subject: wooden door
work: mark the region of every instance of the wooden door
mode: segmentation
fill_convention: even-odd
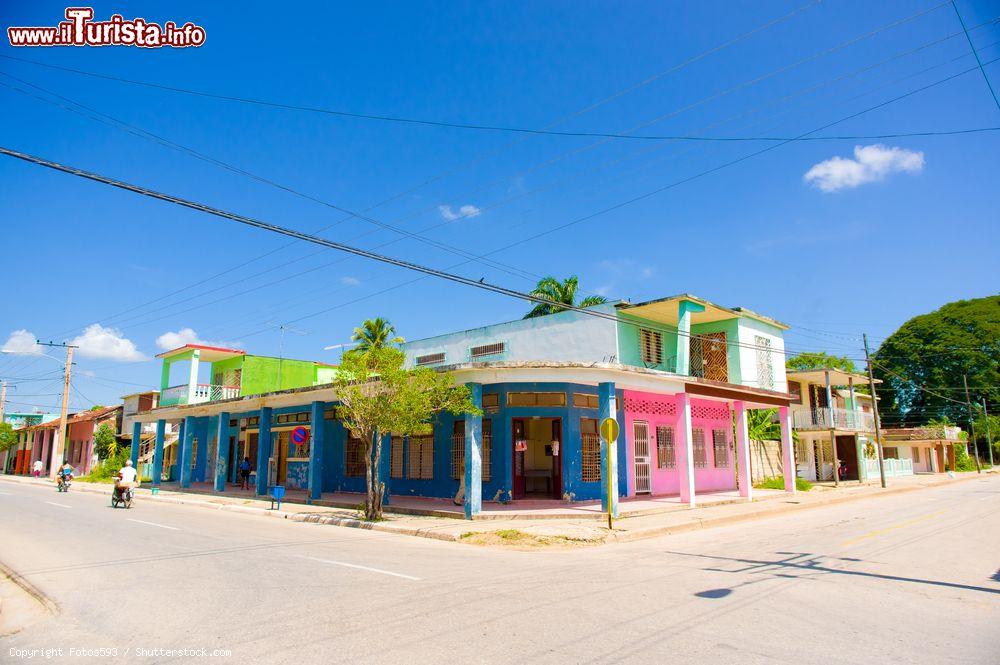
[[[258,451],[258,432],[247,432],[246,437],[246,451],[245,456],[249,458],[252,471],[257,471]]]
[[[728,382],[728,356],[727,337],[725,331],[700,335],[702,339],[703,353],[704,378],[717,381]]]
[[[556,418],[551,421],[551,441],[557,443],[557,450],[553,450],[552,465],[552,498],[557,500],[562,498],[562,459],[563,455],[561,419]]]
[[[273,440],[274,443],[272,449],[275,453],[276,468],[275,471],[275,485],[284,485],[287,477],[287,465],[288,451],[290,439],[290,431],[287,430],[273,433]]]
[[[518,450],[519,444],[526,447],[527,441],[526,421],[523,419],[513,419],[512,424],[512,499],[520,499],[525,497],[526,493],[526,486],[524,473],[525,463],[525,449]]]

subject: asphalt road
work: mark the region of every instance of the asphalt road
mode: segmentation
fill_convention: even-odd
[[[1000,477],[994,476],[926,490],[832,506],[783,517],[627,544],[572,550],[527,552],[500,550],[331,526],[300,523],[137,500],[132,511],[113,510],[105,497],[0,481],[0,559],[58,602],[61,612],[0,641],[0,662],[16,662],[16,649],[64,649],[53,661],[117,660],[71,656],[69,649],[119,649],[117,659],[138,662],[233,661],[254,663],[483,662],[823,663],[1000,663]],[[186,657],[181,650],[229,650],[231,656]]]

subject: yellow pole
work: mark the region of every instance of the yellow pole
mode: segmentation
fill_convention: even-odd
[[[612,519],[612,512],[613,508],[612,504],[613,492],[612,494],[611,461],[612,452],[611,447],[611,441],[607,441],[607,462],[606,466],[607,486],[607,512],[608,526],[609,530],[613,530]]]

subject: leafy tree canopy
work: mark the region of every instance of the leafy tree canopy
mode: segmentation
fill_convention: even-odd
[[[94,435],[94,440],[99,459],[105,459],[115,457],[119,451],[119,444],[113,428],[109,423],[103,423],[98,428]]]
[[[985,398],[990,412],[1000,412],[1000,294],[983,298],[952,302],[933,312],[912,318],[885,340],[874,355],[874,374],[885,382],[880,387],[880,409],[887,421],[906,426],[924,425],[933,419],[947,418],[967,428],[968,410],[964,402],[963,375],[967,375],[970,395],[974,404]]]
[[[4,451],[16,445],[18,440],[18,436],[13,427],[9,422],[0,422],[0,452]]]
[[[571,276],[562,281],[548,275],[540,280],[530,294],[549,301],[553,304],[545,303],[538,303],[523,317],[526,319],[555,313],[566,310],[566,306],[577,307],[588,307],[604,303],[606,299],[600,296],[589,296],[578,302],[577,297],[579,288],[578,277]]]
[[[792,357],[788,358],[786,362],[786,368],[790,370],[812,370],[835,369],[847,372],[855,373],[858,371],[853,361],[848,357],[830,355],[825,352],[804,352]]]

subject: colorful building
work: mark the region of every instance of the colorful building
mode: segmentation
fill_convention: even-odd
[[[3,422],[9,423],[14,430],[23,430],[18,432],[19,438],[17,445],[4,451],[0,452],[0,473],[15,473],[21,466],[27,454],[28,440],[26,431],[22,431],[27,427],[50,421],[58,418],[58,414],[35,412],[13,412],[5,411],[3,415]]]
[[[97,452],[95,446],[94,436],[98,428],[104,424],[109,424],[114,432],[119,432],[122,413],[122,405],[102,407],[69,415],[67,419],[66,439],[63,449],[63,459],[74,467],[76,475],[84,475],[90,472],[97,461]],[[37,460],[41,460],[43,464],[42,475],[47,475],[51,470],[52,447],[58,436],[61,419],[57,418],[40,424],[27,426],[22,430],[25,442],[25,452],[15,473],[30,475],[33,463]]]
[[[482,501],[538,498],[564,501],[606,500],[610,490],[613,512],[620,497],[674,495],[693,506],[699,493],[738,489],[741,496],[752,498],[746,409],[779,408],[787,492],[794,492],[794,460],[783,357],[783,323],[741,308],[726,308],[688,294],[641,303],[614,303],[438,336],[403,344],[408,364],[450,372],[457,382],[467,384],[484,415],[436,418],[431,434],[411,438],[386,436],[381,474],[390,496],[451,497],[465,479],[467,516],[479,514]],[[236,479],[236,460],[249,457],[254,468],[256,492],[263,495],[271,484],[306,489],[311,500],[320,500],[323,492],[363,492],[364,468],[359,441],[353,440],[335,416],[336,389],[317,378],[316,385],[250,394],[247,390],[216,400],[170,402],[137,417],[140,422],[157,423],[155,462],[160,459],[166,421],[181,421],[179,478],[181,486],[210,479],[218,491]],[[601,445],[597,423],[612,416],[623,426],[616,443]],[[186,394],[189,399],[196,381],[193,369]],[[213,366],[227,360],[212,349]],[[224,377],[211,385],[236,387]]]
[[[961,428],[954,426],[937,427],[891,428],[882,430],[883,440],[883,448],[887,475],[908,475],[916,473],[941,473],[955,469],[955,446],[962,445]],[[878,474],[877,463],[873,473]]]

